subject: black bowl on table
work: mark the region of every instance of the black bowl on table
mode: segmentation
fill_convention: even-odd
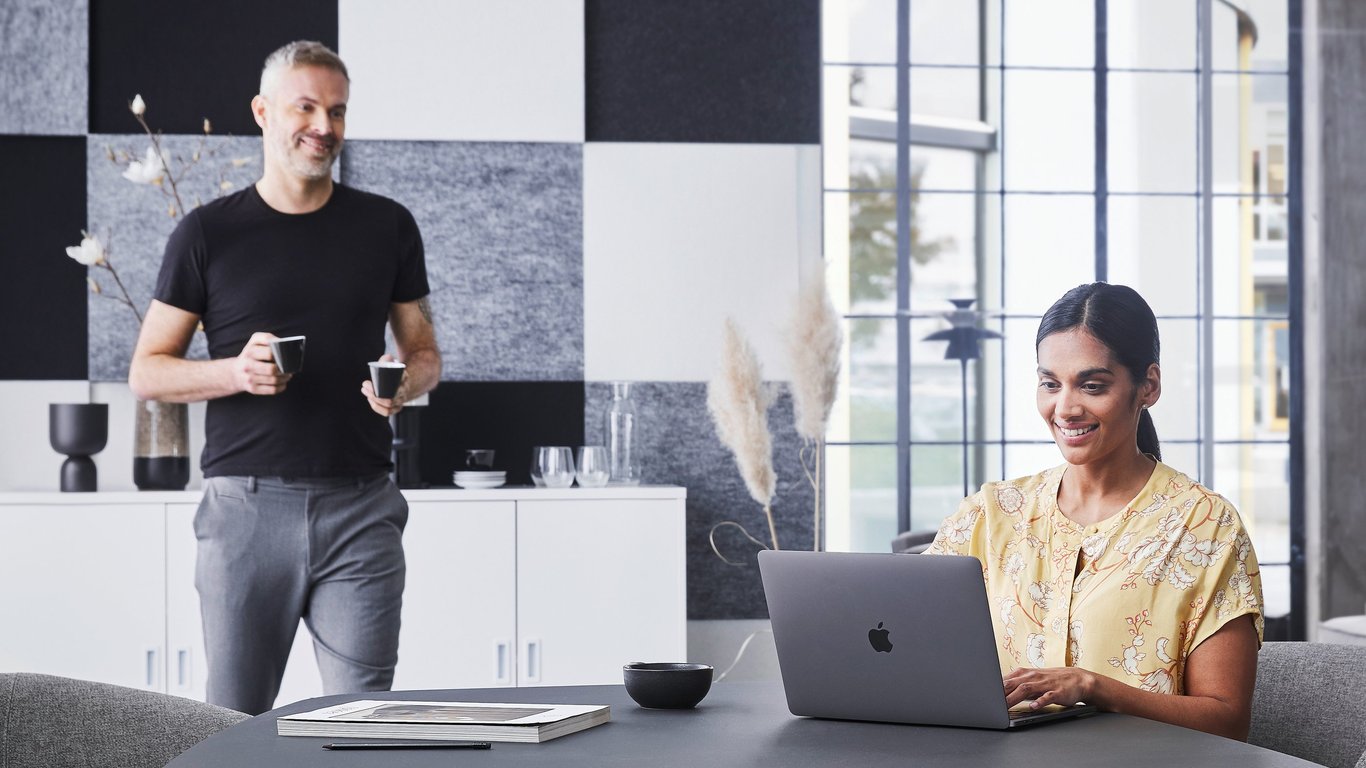
[[[623,666],[624,682],[628,695],[642,707],[657,709],[689,709],[695,707],[707,694],[712,683],[713,669],[710,665],[689,663],[650,663],[636,662]]]

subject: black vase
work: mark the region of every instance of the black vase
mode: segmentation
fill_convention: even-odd
[[[49,406],[49,428],[50,444],[55,451],[68,456],[60,470],[60,489],[64,492],[92,492],[97,490],[97,469],[91,457],[106,447],[108,432],[108,404],[70,403],[56,403]]]

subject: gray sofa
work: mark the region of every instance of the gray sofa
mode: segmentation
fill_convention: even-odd
[[[186,749],[212,734],[249,718],[245,714],[174,696],[105,684],[37,674],[0,674],[0,768],[161,768]]]
[[[1257,677],[1253,701],[1250,743],[1319,763],[1332,768],[1366,768],[1366,715],[1362,707],[1366,694],[1366,646],[1295,642],[1269,642],[1264,644],[1259,654]]]

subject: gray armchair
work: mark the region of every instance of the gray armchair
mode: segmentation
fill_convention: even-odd
[[[933,541],[937,533],[937,529],[927,529],[902,532],[891,541],[891,549],[893,553],[915,554],[923,552]]]
[[[1336,768],[1366,768],[1366,721],[1361,708],[1366,682],[1366,646],[1295,642],[1267,642],[1259,653],[1256,685],[1253,698],[1250,743]]]
[[[0,768],[162,768],[179,754],[215,732],[249,718],[244,714],[184,698],[100,683],[36,674],[0,674]]]

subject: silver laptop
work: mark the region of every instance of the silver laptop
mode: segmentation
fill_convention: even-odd
[[[789,709],[794,715],[841,719],[1005,729],[1094,712],[1092,706],[1052,707],[1037,711],[1007,710],[981,563],[974,557],[843,553],[764,550],[758,559]]]

